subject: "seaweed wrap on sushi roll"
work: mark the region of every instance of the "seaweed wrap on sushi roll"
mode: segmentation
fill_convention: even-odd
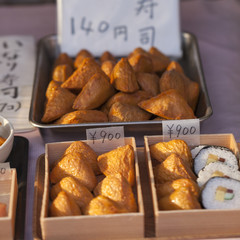
[[[209,145],[199,145],[197,146],[192,149],[191,150],[192,158],[194,159],[201,149]]]
[[[237,158],[233,152],[229,149],[225,147],[219,146],[206,146],[201,149],[194,159],[194,172],[198,175],[201,169],[202,169],[207,165],[210,163],[215,162],[221,162],[224,164],[231,166],[235,169],[238,170],[238,162]]]
[[[218,162],[214,162],[210,163],[207,165],[201,170],[200,171],[198,175],[197,182],[199,187],[202,187],[210,178],[215,177],[223,177],[232,178],[240,181],[240,171],[237,170],[233,167],[217,161]]]
[[[206,183],[201,193],[201,196],[202,206],[207,209],[239,209],[240,207],[240,181],[234,179],[221,177],[213,177]]]

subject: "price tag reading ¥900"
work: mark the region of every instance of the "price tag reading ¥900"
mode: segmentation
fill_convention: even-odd
[[[7,163],[0,163],[0,180],[12,179],[11,178],[11,171],[9,162],[5,162]]]
[[[199,145],[200,143],[200,124],[199,119],[191,119],[187,120],[166,120],[162,121],[163,135],[163,140],[165,141],[169,141],[175,139],[181,139],[187,142],[187,144],[192,145]]]
[[[103,148],[107,151],[110,150],[119,146],[123,146],[125,144],[124,137],[124,130],[123,126],[119,126],[121,127],[115,127],[97,128],[87,129],[86,132],[88,143],[93,149],[99,149]]]

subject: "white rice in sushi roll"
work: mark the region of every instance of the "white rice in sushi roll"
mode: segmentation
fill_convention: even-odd
[[[211,162],[218,161],[222,162],[227,165],[231,166],[235,169],[238,170],[238,161],[234,153],[229,149],[224,147],[218,146],[206,146],[208,147],[203,147],[199,152],[194,159],[194,172],[198,175],[201,169],[202,169],[208,164]]]
[[[194,159],[201,149],[207,146],[208,145],[199,145],[197,146],[192,149],[191,150],[192,158]]]
[[[229,166],[221,162],[213,162],[207,165],[201,170],[200,171],[198,175],[197,182],[200,188],[201,187],[210,179],[210,178],[218,176],[219,177],[226,177],[235,179],[240,181],[240,171],[237,170],[231,166]]]
[[[206,184],[201,193],[202,204],[204,208],[209,209],[239,209],[240,207],[240,181],[234,179],[221,177],[216,177],[209,179],[209,180]]]

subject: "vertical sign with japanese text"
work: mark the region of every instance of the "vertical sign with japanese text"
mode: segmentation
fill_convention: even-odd
[[[5,117],[13,124],[15,131],[24,131],[29,130],[33,128],[29,122],[28,115],[29,117],[29,112],[31,99],[33,82],[34,78],[36,57],[35,48],[35,42],[32,36],[1,36],[0,39],[0,115]]]
[[[124,56],[131,52],[134,48],[139,47],[148,50],[151,46],[155,46],[165,54],[178,57],[182,55],[181,48],[180,19],[179,18],[179,0],[124,0],[87,0],[57,0],[58,30],[58,41],[62,52],[65,52],[74,57],[80,49],[84,48],[89,50],[96,56],[100,56],[106,49],[116,56]]]

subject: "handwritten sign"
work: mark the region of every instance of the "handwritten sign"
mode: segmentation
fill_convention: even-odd
[[[108,151],[119,146],[123,146],[125,144],[124,137],[124,130],[123,126],[119,126],[121,127],[115,127],[97,128],[87,129],[86,131],[87,141],[88,139],[88,144],[95,149],[98,148],[103,148]]]
[[[33,128],[28,119],[31,98],[32,92],[32,88],[35,70],[35,43],[33,38],[29,36],[1,36],[0,39],[0,114],[7,118],[13,125],[16,132],[21,131],[29,130]]]
[[[199,145],[200,143],[200,124],[199,119],[191,119],[187,120],[166,120],[162,121],[163,137],[164,141],[168,141],[174,139],[180,139],[184,140],[190,145]]]
[[[0,163],[0,180],[12,179],[11,178],[11,172],[10,165],[7,161],[7,163]]]
[[[80,49],[87,49],[96,56],[100,56],[106,49],[116,56],[123,56],[129,54],[134,48],[139,47],[148,50],[151,46],[155,46],[164,53],[171,56],[181,56],[181,39],[179,19],[179,0],[133,0],[129,1],[117,0],[64,0],[57,0],[58,31],[58,41],[62,52],[65,52],[74,58]]]

